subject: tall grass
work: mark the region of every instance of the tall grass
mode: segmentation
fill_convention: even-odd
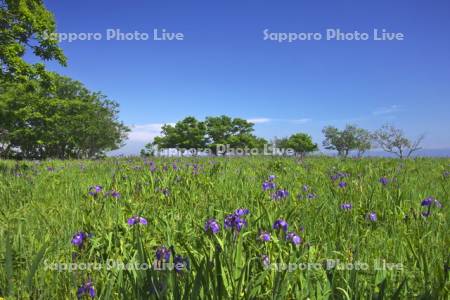
[[[450,290],[449,271],[449,204],[450,178],[444,174],[450,169],[450,159],[418,159],[412,160],[311,158],[301,161],[289,158],[248,157],[239,158],[155,158],[152,163],[139,159],[110,159],[95,161],[0,162],[0,297],[7,299],[76,299],[77,289],[90,280],[99,299],[394,299],[447,299]],[[224,228],[223,219],[238,208],[247,208],[251,211],[245,218],[249,224],[239,232]],[[155,262],[155,251],[163,245],[171,251],[170,264],[176,255],[183,257],[184,269],[176,271],[162,261]],[[284,232],[271,229],[276,219],[285,219],[289,224],[289,230],[297,233],[304,240],[298,247],[286,240]],[[289,197],[273,201],[271,195],[274,191],[262,191],[262,184],[271,175],[275,175],[276,189],[287,189]],[[54,270],[56,263],[96,263],[103,267],[84,270]],[[429,217],[422,216],[421,200],[433,195],[443,207],[432,206]],[[106,268],[113,260],[127,264],[148,264],[154,267],[143,269]],[[214,217],[222,228],[217,234],[205,233],[204,223]],[[70,240],[77,231],[91,234],[80,248],[73,245]],[[127,220],[134,215],[144,217],[149,224],[128,225]],[[271,232],[272,240],[265,243],[259,240],[260,230]],[[99,185],[104,188],[95,197],[89,194],[89,187]],[[347,173],[346,177],[334,181],[329,177],[339,172]],[[339,207],[343,203],[352,203],[352,210],[346,211]],[[378,220],[370,221],[366,215],[375,211]],[[262,260],[264,254],[270,259],[270,265],[265,267]],[[365,263],[370,268],[355,270],[358,263]],[[119,198],[112,197],[108,192],[113,190],[121,193]],[[383,176],[390,182],[385,186],[378,181]],[[329,263],[338,260],[340,264],[331,268]],[[317,197],[308,200],[307,193],[314,193]],[[339,187],[339,181],[346,181],[347,187]],[[312,266],[301,271],[298,266]]]

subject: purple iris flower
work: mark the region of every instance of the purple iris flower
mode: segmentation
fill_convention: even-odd
[[[347,185],[347,183],[343,181],[339,182],[339,185],[337,185],[341,188],[345,188]]]
[[[97,185],[95,186],[91,186],[89,189],[89,194],[93,196],[95,196],[101,192],[103,188],[102,186]]]
[[[264,242],[268,242],[271,241],[271,237],[270,233],[266,231],[264,231],[260,232],[260,234],[259,239]]]
[[[129,217],[128,222],[127,220],[128,225],[132,226],[136,224],[138,224],[147,225],[148,223],[146,219],[142,217],[138,216],[134,216],[130,218]]]
[[[113,198],[120,198],[121,196],[121,195],[118,191],[112,190],[107,193],[107,194]]]
[[[262,263],[264,267],[268,267],[270,264],[270,260],[268,255],[262,255],[261,258]]]
[[[240,209],[236,209],[234,213],[235,215],[240,216],[246,215],[249,214],[250,210],[249,212],[249,209],[243,208],[238,208]]]
[[[184,269],[189,267],[189,261],[187,258],[183,258],[183,257],[179,255],[175,255],[174,258],[173,262],[174,264],[174,268],[176,272],[180,272]]]
[[[301,193],[297,195],[297,199],[301,200],[305,199],[309,199],[309,200],[317,198],[317,195],[315,193],[311,192],[309,193],[305,194],[307,195],[301,194]]]
[[[80,287],[78,288],[77,293],[77,298],[80,299],[84,296],[88,296],[92,298],[94,298],[96,294],[95,289],[91,280],[90,279]]]
[[[264,183],[263,181],[262,187],[263,191],[265,191],[275,189],[276,186],[274,182],[266,181]]]
[[[443,207],[442,206],[442,205],[438,200],[433,197],[428,197],[421,202],[421,206],[426,206],[428,207],[435,206],[439,208]]]
[[[342,203],[344,204],[340,204],[342,205],[340,206],[342,210],[347,210],[347,211],[352,209],[352,204],[350,203]]]
[[[273,181],[276,177],[275,175],[270,175],[268,178],[269,181]]]
[[[89,237],[90,237],[87,233],[83,232],[77,232],[72,238],[71,243],[76,246],[80,248],[82,247],[84,243],[87,239]]]
[[[389,183],[389,179],[385,177],[381,177],[379,180],[380,183],[384,186],[385,186]]]
[[[377,220],[377,214],[375,212],[371,212],[367,214],[367,219],[371,221],[372,222],[376,222]]]
[[[279,189],[281,190],[278,190],[274,193],[272,195],[272,199],[275,200],[280,200],[285,198],[289,196],[289,192],[288,191],[284,189]]]
[[[291,242],[295,245],[297,245],[301,244],[302,240],[300,236],[299,236],[295,233],[293,232],[289,232],[286,236],[286,240]]]
[[[337,172],[337,173],[333,175],[329,178],[331,178],[331,180],[335,181],[339,179],[344,178],[349,176],[349,174],[342,172]]]
[[[429,217],[431,214],[431,207],[434,206],[440,208],[442,208],[442,204],[436,199],[433,197],[428,197],[421,202],[421,206],[423,206],[428,208],[427,211],[422,212],[422,216],[425,217]]]
[[[307,192],[310,188],[309,186],[305,184],[305,186],[304,184],[302,188],[303,192]]]
[[[163,246],[156,250],[156,254],[155,255],[157,260],[160,261],[164,260],[165,262],[169,262],[171,254],[171,250]]]
[[[279,219],[275,221],[273,225],[273,229],[280,230],[278,229],[282,229],[285,233],[286,232],[288,228],[288,224],[285,220],[281,219]]]
[[[47,171],[51,172],[55,170],[53,167],[47,167]]]
[[[224,222],[224,227],[228,229],[235,229],[236,231],[240,231],[241,229],[247,225],[247,221],[240,216],[233,213],[226,216]]]
[[[217,233],[220,231],[220,226],[216,220],[214,219],[210,219],[206,221],[204,226],[204,230],[208,233],[216,234]]]
[[[314,193],[308,193],[307,196],[308,199],[313,199],[317,198],[317,195]]]

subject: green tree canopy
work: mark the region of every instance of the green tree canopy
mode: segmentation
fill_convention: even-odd
[[[252,134],[254,124],[239,118],[232,118],[223,115],[218,117],[207,117],[204,122],[198,120],[193,117],[188,117],[178,122],[174,125],[167,124],[162,127],[161,136],[155,138],[153,143],[146,145],[146,150],[141,153],[146,153],[155,152],[152,146],[156,146],[167,149],[171,148],[180,149],[200,149],[209,148],[213,153],[217,154],[217,147],[220,145],[228,145],[232,148],[255,148],[262,149],[267,141]],[[152,148],[152,151],[147,150]]]
[[[266,141],[263,139],[258,138],[252,134],[254,124],[243,119],[239,118],[233,118],[223,115],[216,117],[207,117],[205,121],[208,141],[208,146],[216,155],[217,147],[220,145],[228,145],[232,148],[263,148]]]
[[[118,120],[118,104],[99,93],[90,92],[80,83],[68,78],[53,74],[55,86],[51,91],[34,82],[26,83],[20,83],[0,82],[0,155],[4,157],[31,159],[62,158],[83,158],[103,155],[105,151],[117,149],[125,138],[129,129]]]
[[[371,134],[366,130],[358,127],[354,125],[347,125],[344,130],[340,130],[335,127],[331,126],[325,127],[322,131],[325,136],[325,140],[323,142],[323,146],[327,149],[336,150],[340,156],[347,157],[351,150],[358,150],[359,155],[362,155],[362,153],[371,148]]]
[[[31,50],[33,54],[44,61],[51,60],[55,60],[65,66],[66,60],[62,51],[58,46],[58,41],[47,37],[55,32],[56,28],[53,15],[44,7],[42,0],[0,0],[0,79],[12,81],[25,81],[31,78],[40,78],[44,82],[49,82],[52,77],[50,73],[46,72],[43,63],[32,64],[26,62],[23,57],[27,50]]]
[[[311,136],[307,134],[303,133],[297,133],[292,135],[285,141],[287,142],[283,142],[283,148],[288,148],[293,149],[296,153],[297,154],[301,154],[299,155],[303,156],[307,153],[315,151],[318,149],[317,144],[313,143]]]
[[[153,144],[161,148],[170,149],[168,148],[185,149],[195,149],[204,148],[206,145],[206,130],[205,123],[198,121],[195,117],[189,116],[173,125],[167,124],[163,125],[162,128],[161,136],[155,138]]]

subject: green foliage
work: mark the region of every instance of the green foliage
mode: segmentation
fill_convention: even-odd
[[[117,120],[118,104],[99,93],[93,93],[88,90],[79,82],[54,74],[55,82],[54,89],[50,90],[34,82],[24,84],[3,82],[0,83],[0,110],[1,114],[0,123],[0,157],[10,157],[30,159],[61,158],[81,158],[102,155],[105,151],[117,149],[126,136],[127,128]]]
[[[449,293],[448,256],[450,212],[448,202],[450,187],[449,178],[442,175],[449,167],[450,159],[418,159],[414,160],[366,159],[306,158],[300,165],[296,159],[262,157],[230,158],[153,158],[154,171],[148,169],[149,161],[140,159],[108,159],[104,160],[31,162],[0,161],[0,297],[7,299],[75,299],[77,288],[91,278],[99,299],[379,299],[446,299]],[[188,266],[180,272],[153,268],[138,270],[115,267],[107,270],[108,260],[132,264],[155,264],[155,250],[163,245],[172,250],[171,263],[176,254],[188,259]],[[248,208],[251,212],[245,217],[248,223],[239,234],[223,228],[224,217],[238,208]],[[279,217],[289,222],[289,230],[300,234],[304,243],[296,247],[286,241],[284,234],[273,230],[272,225]],[[277,187],[287,189],[291,195],[277,202],[271,199],[271,191],[263,192],[260,185],[273,173]],[[97,263],[103,267],[84,270],[54,270],[55,263]],[[442,201],[443,208],[433,207],[430,217],[422,217],[421,200],[431,195]],[[222,230],[215,236],[205,234],[203,226],[208,218],[217,218]],[[84,246],[78,249],[70,243],[72,236],[79,231],[91,233]],[[127,219],[136,214],[148,219],[148,225],[127,226]],[[328,175],[345,171],[348,187],[342,188]],[[285,264],[288,269],[263,268],[261,256],[266,254],[272,263]],[[272,232],[272,242],[264,243],[259,240],[260,230]],[[342,265],[368,263],[368,270],[344,269]],[[297,198],[305,193],[304,184],[318,196],[314,199]],[[102,185],[104,190],[95,196],[88,195],[89,186]],[[340,260],[341,268],[326,268],[328,260]],[[386,263],[401,264],[403,269],[382,268],[383,259]],[[369,211],[377,212],[378,222],[370,222],[366,216]],[[345,202],[354,205],[351,211],[342,211],[339,206]],[[306,270],[288,268],[298,264],[314,266]],[[109,190],[120,191],[121,198],[110,197]],[[391,179],[385,187],[378,180],[383,176]],[[163,187],[169,189],[169,194],[162,194]]]
[[[325,127],[322,131],[326,139],[323,142],[323,146],[327,149],[334,150],[338,151],[339,156],[347,157],[351,150],[358,150],[358,155],[360,156],[366,151],[370,149],[372,144],[372,137],[370,133],[366,130],[358,127],[354,125],[347,125],[344,130],[340,130],[335,127],[331,126]]]
[[[162,136],[156,137],[152,143],[146,145],[146,149],[153,149],[153,146],[167,149],[171,148],[182,149],[203,149],[206,147],[210,149],[212,153],[217,154],[217,147],[220,145],[228,145],[232,148],[253,148],[262,149],[267,142],[264,138],[259,138],[253,135],[253,124],[243,119],[237,118],[231,118],[225,115],[217,117],[207,117],[204,122],[199,121],[192,117],[188,117],[178,122],[174,125],[166,124],[162,127]],[[151,153],[144,149],[142,153]]]
[[[204,122],[200,122],[193,117],[190,116],[178,122],[173,126],[169,124],[162,125],[162,136],[156,137],[153,143],[161,148],[175,148],[190,149],[194,148],[196,149],[205,147],[206,143],[206,139],[205,136],[206,132],[206,128]]]
[[[66,63],[66,59],[63,54],[62,50],[58,47],[57,40],[48,38],[48,36],[54,33],[56,28],[53,16],[44,6],[42,0],[0,0],[0,80],[16,81],[25,82],[31,79],[40,79],[42,83],[48,84],[52,82],[53,77],[50,73],[46,72],[43,64],[39,63],[32,65],[26,62],[23,57],[27,50],[30,49],[34,55],[40,58],[44,61],[51,60],[55,60],[64,66]]]
[[[311,136],[307,134],[303,133],[298,133],[291,135],[288,139],[280,141],[282,142],[281,143],[282,148],[288,148],[293,149],[296,153],[301,155],[302,156],[303,156],[307,153],[312,152],[318,150],[317,144],[313,143]]]

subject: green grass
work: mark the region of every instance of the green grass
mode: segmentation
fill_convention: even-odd
[[[449,271],[449,204],[450,178],[443,175],[450,167],[450,159],[419,159],[413,160],[309,158],[302,162],[289,158],[251,157],[241,158],[155,158],[156,171],[150,172],[150,166],[140,159],[111,159],[95,161],[0,162],[0,298],[11,299],[76,299],[77,288],[91,278],[98,299],[413,299],[447,299],[450,290]],[[189,268],[179,272],[153,269],[135,270],[107,269],[106,261],[154,264],[156,248],[164,245],[172,250],[171,262],[175,253],[189,259]],[[224,217],[238,208],[248,208],[251,213],[245,217],[249,225],[238,234],[223,227]],[[288,221],[290,229],[303,237],[302,245],[295,246],[286,241],[283,233],[274,231],[271,224],[279,217]],[[285,188],[290,194],[285,200],[271,201],[271,191],[262,191],[262,183],[273,173],[278,188]],[[101,268],[87,270],[63,271],[53,270],[54,263],[98,263]],[[421,217],[421,201],[429,196],[437,197],[443,208],[432,207],[430,217]],[[349,270],[326,267],[327,260],[340,260],[341,266],[367,264],[367,270]],[[222,227],[217,235],[206,234],[204,229],[205,220],[215,217]],[[79,231],[93,234],[80,249],[71,244],[72,236]],[[347,187],[341,188],[329,177],[339,171],[348,173]],[[127,219],[134,215],[139,215],[149,220],[147,225],[128,226]],[[316,267],[306,270],[274,270],[275,263],[292,267],[309,264]],[[308,185],[318,198],[298,200],[304,184]],[[265,243],[258,240],[260,230],[271,231],[273,241]],[[88,195],[89,186],[102,185],[104,190],[96,197]],[[396,265],[394,270],[375,268],[384,261]],[[261,255],[268,255],[272,264],[268,269],[263,267]],[[367,218],[367,212],[376,212],[378,220],[371,223]],[[111,190],[119,191],[122,197],[115,199],[105,193]],[[342,203],[351,203],[354,207],[348,212],[339,208]],[[382,175],[392,180],[386,187],[378,181]],[[198,172],[193,171],[193,162],[199,165]],[[172,168],[173,161],[178,165],[177,171]],[[169,189],[166,196],[162,189]]]

